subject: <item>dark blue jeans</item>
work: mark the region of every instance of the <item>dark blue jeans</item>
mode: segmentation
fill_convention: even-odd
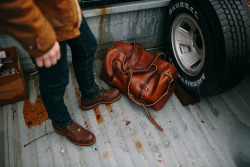
[[[61,51],[61,59],[57,63],[57,64],[49,68],[41,67],[43,68],[36,67],[39,73],[40,94],[46,109],[48,113],[48,117],[59,126],[65,126],[69,125],[72,121],[71,117],[68,111],[63,99],[65,92],[66,87],[69,82],[69,70],[67,58],[67,44],[70,46],[72,54],[72,61],[75,74],[83,100],[88,100],[97,98],[100,92],[99,88],[95,82],[93,71],[93,65],[94,55],[96,51],[97,47],[97,42],[95,37],[89,27],[84,17],[80,29],[81,35],[73,39],[65,41],[59,42]]]

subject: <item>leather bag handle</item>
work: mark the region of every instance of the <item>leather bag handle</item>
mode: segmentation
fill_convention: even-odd
[[[123,66],[124,70],[128,73],[128,71],[132,68],[134,69],[139,61],[141,54],[142,50],[142,46],[137,42],[135,42],[134,41],[133,46],[127,54],[123,62]]]

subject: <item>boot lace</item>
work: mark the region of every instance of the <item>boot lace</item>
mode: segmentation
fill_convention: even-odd
[[[79,126],[74,123],[72,123],[72,124],[68,126],[68,129],[73,133],[76,135],[78,135],[79,131],[80,133],[81,128],[79,127],[77,127]]]

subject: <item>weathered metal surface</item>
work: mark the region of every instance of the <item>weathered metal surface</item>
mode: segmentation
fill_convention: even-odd
[[[45,134],[54,131],[49,120],[38,126],[27,128],[23,117],[23,106],[24,102],[20,102],[10,105],[0,107],[0,166],[26,166],[24,167],[35,166],[91,166],[95,167],[100,166],[136,166],[140,167],[145,166],[195,166],[199,167],[204,166],[208,167],[227,166],[249,166],[250,130],[250,71],[244,80],[234,89],[226,93],[216,96],[206,98],[202,98],[200,103],[183,107],[176,96],[177,95],[173,95],[161,111],[155,111],[151,109],[152,115],[165,130],[162,132],[158,131],[150,122],[143,108],[132,102],[127,96],[123,95],[120,100],[110,105],[100,105],[95,110],[83,111],[79,108],[76,90],[77,84],[71,67],[70,76],[70,81],[65,94],[65,101],[74,120],[92,131],[96,135],[97,139],[95,145],[83,147],[72,144],[65,138],[55,133],[52,133],[41,138],[24,147],[24,145]],[[34,102],[39,94],[38,86],[34,80],[29,80],[30,102]],[[99,85],[107,88],[107,84],[100,80],[99,75],[103,61],[96,59],[94,65],[94,71],[96,75],[96,80]]]
[[[84,8],[95,8],[101,6],[113,4],[115,4],[128,2],[135,1],[139,1],[137,0],[79,0],[80,4],[81,7]]]
[[[147,0],[140,0],[142,1],[135,2],[131,2],[119,4],[110,5],[104,8],[90,9],[86,10],[86,12],[83,8],[83,13],[85,17],[92,17],[97,16],[110,14],[114,14],[130,12],[142,10],[146,10],[150,9],[166,7],[170,1],[171,0],[153,0],[155,1]],[[102,11],[106,10],[105,13]]]

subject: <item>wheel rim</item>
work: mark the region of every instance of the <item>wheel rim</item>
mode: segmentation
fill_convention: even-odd
[[[205,47],[203,34],[200,27],[195,19],[190,15],[185,13],[186,14],[181,14],[176,17],[173,24],[171,38],[174,54],[178,64],[185,73],[191,76],[195,76],[199,74],[204,65],[205,59]]]

